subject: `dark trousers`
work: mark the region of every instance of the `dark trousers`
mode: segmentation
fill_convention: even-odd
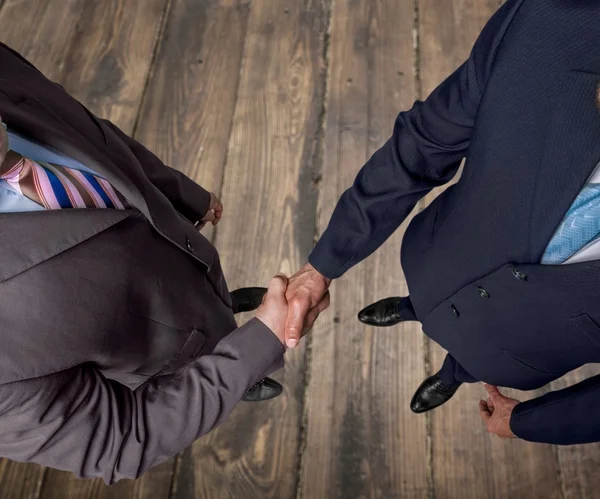
[[[471,375],[448,353],[439,372],[440,380],[446,385],[451,386],[464,383],[475,383],[480,381]],[[417,318],[409,296],[401,299],[400,314],[405,321],[417,321]]]
[[[443,364],[439,372],[440,379],[444,385],[451,386],[464,383],[475,383],[480,381],[471,375],[449,354],[447,354]]]

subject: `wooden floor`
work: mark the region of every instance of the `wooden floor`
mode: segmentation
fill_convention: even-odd
[[[0,2],[0,39],[23,54],[95,112],[114,121],[168,162],[220,196],[227,210],[218,230],[206,232],[220,251],[230,288],[261,284],[279,270],[291,274],[303,264],[316,238],[324,229],[337,200],[365,161],[389,137],[396,114],[427,94],[466,57],[483,24],[500,5],[501,0],[5,0]],[[308,341],[287,356],[286,369],[275,376],[286,386],[284,396],[264,404],[240,405],[223,426],[139,479],[106,487],[99,481],[82,481],[65,472],[0,460],[0,499],[121,499],[254,498],[258,499],[527,498],[561,499],[598,498],[600,493],[600,446],[594,445],[562,448],[489,438],[479,419],[476,405],[484,390],[478,385],[464,386],[451,403],[423,417],[410,414],[407,402],[422,378],[439,367],[444,353],[426,339],[415,323],[377,332],[356,322],[356,311],[374,300],[407,291],[398,261],[403,227],[381,250],[332,285],[332,307],[322,316]],[[590,368],[556,384],[562,387],[594,371]]]

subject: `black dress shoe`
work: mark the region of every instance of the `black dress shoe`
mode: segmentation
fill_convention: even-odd
[[[234,314],[256,310],[261,305],[263,297],[267,291],[267,288],[259,287],[249,287],[247,288],[242,288],[232,291],[230,294],[232,301],[232,307]]]
[[[256,402],[270,400],[280,395],[283,389],[281,384],[270,378],[266,377],[251,387],[246,393],[243,398],[244,401],[251,402]]]
[[[389,297],[381,300],[366,307],[358,313],[358,317],[359,321],[368,325],[380,327],[386,327],[393,326],[404,321],[414,321],[416,318],[409,297]]]
[[[460,386],[460,383],[452,386],[445,385],[440,379],[438,372],[425,380],[419,387],[411,399],[410,406],[412,412],[417,413],[423,413],[436,408],[442,405],[452,398]]]

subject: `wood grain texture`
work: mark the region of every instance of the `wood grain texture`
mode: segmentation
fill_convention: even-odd
[[[152,79],[148,87],[135,138],[143,143],[168,164],[180,170],[208,190],[220,193],[229,137],[239,81],[240,68],[250,8],[246,0],[222,0],[216,1],[174,0],[164,33],[164,37],[157,55]],[[213,227],[209,225],[203,229],[203,234],[210,240],[213,236]],[[229,207],[225,207],[225,214],[227,218]]]
[[[356,313],[365,305],[383,297],[405,295],[407,291],[399,264],[399,249],[404,229],[404,225],[378,252],[332,284],[332,308],[316,323],[311,340],[311,356],[306,414],[306,442],[302,461],[300,497],[308,499],[326,498],[427,497],[427,440],[425,418],[413,417],[408,408],[410,397],[424,374],[423,339],[415,323],[384,330],[365,327],[356,320]],[[391,0],[338,1],[334,2],[331,29],[324,158],[320,195],[319,233],[324,230],[340,195],[353,181],[358,171],[373,152],[388,139],[398,112],[411,106],[416,97],[415,86],[413,38],[413,8],[411,3]]]
[[[561,498],[561,489],[557,474],[556,460],[551,446],[537,445],[515,440],[503,441],[488,435],[478,413],[478,401],[486,396],[481,384],[463,385],[452,400],[430,414],[432,431],[432,457],[435,499],[450,498],[529,498],[534,497]],[[420,70],[423,94],[427,95],[467,58],[474,43],[483,26],[502,3],[497,0],[452,0],[442,4],[434,0],[419,0]],[[430,340],[431,371],[435,372],[440,368],[446,352]],[[504,390],[505,394],[523,399],[534,397],[536,393],[526,395],[519,392]],[[444,188],[433,190],[426,199],[425,204],[441,192]],[[459,171],[454,182],[461,176]]]
[[[556,446],[556,451],[560,472],[563,494],[563,499],[595,499],[600,489],[600,477],[598,471],[600,467],[600,442],[591,444],[567,446]],[[575,371],[554,382],[550,386],[552,390],[559,390],[575,384],[593,376],[600,375],[600,364],[589,364]]]
[[[101,117],[111,120],[127,133],[131,133],[138,113],[155,46],[168,0],[106,0],[99,2],[86,1],[81,8],[79,21],[76,23],[70,47],[59,80],[66,90]]]
[[[174,462],[170,460],[153,468],[137,480],[123,480],[107,487],[101,479],[85,480],[76,479],[71,473],[48,469],[41,488],[40,499],[165,499],[169,497],[173,474]]]
[[[50,79],[57,81],[61,76],[79,17],[86,0],[63,0],[59,1],[47,0],[5,0],[0,11],[0,40],[14,49],[30,60]]]
[[[32,464],[18,463],[4,458],[0,458],[0,497],[3,499],[37,499],[46,469],[40,466]]]
[[[222,195],[226,212],[216,234],[216,241],[230,289],[250,285],[263,285],[279,270],[289,274],[300,267],[312,245],[316,196],[312,185],[313,167],[322,98],[322,58],[325,30],[326,10],[321,2],[309,0],[253,0],[251,9],[242,64],[242,70],[228,151]],[[175,498],[265,498],[283,499],[295,497],[304,379],[304,347],[286,354],[286,368],[275,376],[284,384],[284,394],[275,400],[256,404],[241,403],[223,425],[197,442],[182,457],[175,492]]]

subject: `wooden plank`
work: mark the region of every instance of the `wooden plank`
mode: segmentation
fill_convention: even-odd
[[[127,133],[132,133],[139,109],[145,86],[166,7],[171,0],[112,0],[97,2],[87,0],[81,7],[79,20],[76,24],[71,43],[59,79],[66,90],[101,117],[111,120]]]
[[[164,38],[157,56],[153,77],[149,85],[135,138],[150,148],[168,164],[180,170],[205,188],[216,193],[220,193],[229,136],[231,128],[247,24],[250,8],[248,0],[221,0],[217,1],[177,0],[172,7]],[[202,232],[209,240],[213,238],[213,229],[210,224]],[[226,206],[224,224],[230,215]]]
[[[407,291],[399,263],[399,250],[405,224],[378,252],[332,284],[332,307],[315,326],[311,342],[311,357],[306,415],[306,444],[303,454],[300,495],[304,498],[426,497],[428,488],[426,419],[412,416],[407,406],[412,392],[424,374],[423,339],[415,322],[386,330],[369,328],[357,322],[356,313],[367,304],[387,296],[406,295]],[[416,96],[414,66],[412,3],[389,0],[349,0],[335,2],[332,18],[323,174],[321,183],[319,231],[324,230],[340,195],[353,181],[356,174],[371,154],[390,136],[397,113],[411,106]]]
[[[250,14],[238,93],[225,171],[222,198],[227,214],[217,229],[216,240],[230,288],[265,284],[279,269],[289,274],[303,263],[312,244],[316,195],[311,184],[322,97],[321,72],[326,14],[323,3],[310,0],[254,0]],[[286,354],[286,368],[275,376],[284,383],[284,395],[272,401],[255,404],[240,404],[224,424],[193,445],[182,457],[175,498],[293,498],[295,494],[304,383],[304,347]]]
[[[556,450],[559,467],[564,499],[593,499],[597,497],[600,486],[600,478],[597,472],[600,465],[600,442],[591,444],[567,446],[556,446]],[[563,389],[600,373],[600,364],[589,364],[552,383],[550,389],[555,390]]]
[[[31,464],[18,463],[4,458],[0,458],[0,496],[3,499],[34,499],[38,497],[45,470],[43,467]]]
[[[503,441],[488,435],[478,415],[478,401],[486,396],[482,385],[463,385],[452,401],[428,415],[432,424],[432,457],[435,499],[460,497],[465,498],[498,497],[525,498],[536,497],[559,498],[561,493],[552,446],[536,445],[521,441]],[[502,3],[497,0],[452,0],[442,4],[434,0],[419,0],[420,70],[423,91],[426,96],[468,56],[474,42],[484,24]],[[446,353],[430,340],[430,355],[432,373],[440,368]],[[524,400],[537,394],[526,395],[512,390],[504,393]],[[444,189],[437,189],[427,197],[427,203]]]
[[[60,69],[53,72],[51,77],[57,80],[73,95],[95,112],[116,122],[127,133],[131,133],[137,116],[152,59],[168,0],[138,0],[134,2],[123,0],[111,0],[103,2],[86,2],[79,5],[78,18],[67,24],[76,26],[69,41],[63,50]],[[96,498],[156,498],[167,497],[170,489],[174,464],[172,460],[158,466],[138,481],[123,481],[111,487],[106,487],[101,480],[78,480],[71,473],[48,469],[43,483],[40,497],[44,499],[77,497]],[[31,62],[38,63],[34,57]]]
[[[61,75],[84,0],[65,0],[58,2],[50,0],[5,0],[0,11],[0,40],[30,60],[49,78],[56,81]]]

